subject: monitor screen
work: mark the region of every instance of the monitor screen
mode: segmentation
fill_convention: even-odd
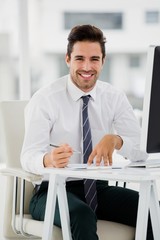
[[[149,154],[149,158],[160,158],[160,46],[150,46],[148,51],[147,66],[146,84],[143,105],[142,130],[141,137],[141,150],[145,151]]]

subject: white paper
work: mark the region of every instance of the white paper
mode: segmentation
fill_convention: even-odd
[[[72,169],[74,170],[78,169],[76,170],[80,169],[95,170],[104,169],[102,170],[107,169],[121,169],[125,167],[127,163],[123,164],[125,163],[119,162],[120,163],[116,162],[111,165],[113,166],[105,166],[103,165],[97,166],[94,164],[89,165],[87,164],[68,164],[66,168]]]

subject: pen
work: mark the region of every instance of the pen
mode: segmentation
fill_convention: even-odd
[[[56,148],[61,146],[58,145],[52,144],[51,144],[49,145]],[[81,154],[81,152],[77,150],[73,150],[73,152]]]

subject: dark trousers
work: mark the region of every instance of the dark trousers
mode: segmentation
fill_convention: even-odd
[[[83,181],[72,181],[66,183],[67,194],[69,209],[71,229],[72,236],[73,240],[97,240],[99,239],[96,233],[97,227],[96,225],[97,219],[113,221],[135,227],[136,224],[138,201],[139,196],[137,192],[133,190],[121,187],[109,186],[107,181],[97,181],[97,190],[98,206],[96,214],[90,209],[86,203],[84,198],[84,194]],[[47,196],[48,182],[43,182],[38,192],[34,194],[31,200],[30,205],[30,212],[33,218],[37,220],[43,221],[44,220],[46,201]],[[59,211],[58,203],[56,203],[56,209],[55,213],[54,224],[61,227],[61,223]],[[153,240],[153,237],[150,219],[149,217],[147,235],[147,240]]]

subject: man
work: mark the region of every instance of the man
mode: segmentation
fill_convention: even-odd
[[[61,168],[65,167],[70,163],[83,163],[85,156],[89,165],[93,162],[97,165],[112,165],[112,155],[115,150],[120,154],[127,158],[134,160],[134,153],[139,149],[140,129],[137,120],[133,114],[133,110],[125,95],[109,84],[98,80],[106,57],[105,50],[105,44],[106,40],[101,30],[92,25],[82,25],[73,27],[68,37],[68,41],[67,52],[65,60],[69,68],[69,74],[41,89],[33,96],[28,105],[25,114],[25,121],[26,129],[21,159],[22,167],[27,171],[38,174],[42,172],[45,167],[52,167]],[[98,181],[94,182],[96,199],[96,204],[93,208],[88,204],[83,180],[75,179],[69,179],[66,184],[71,226],[72,236],[74,240],[97,240],[96,225],[97,219],[109,220],[136,227],[136,223],[138,199],[138,193],[135,191],[113,186],[109,186],[107,181]],[[44,220],[48,181],[43,181],[40,187],[36,188],[36,192],[31,200],[30,207],[30,211],[34,219],[40,220]],[[87,115],[88,127],[87,133],[89,132],[91,144],[85,147],[84,127],[85,123],[83,114]],[[61,227],[58,205],[57,203],[54,224]],[[153,239],[152,234],[150,221],[149,220],[147,240]],[[51,147],[50,144],[60,145],[57,148]],[[74,149],[79,150],[82,154],[74,153]],[[83,103],[85,96],[88,98],[87,103]],[[87,156],[86,153],[91,146],[92,148]]]

